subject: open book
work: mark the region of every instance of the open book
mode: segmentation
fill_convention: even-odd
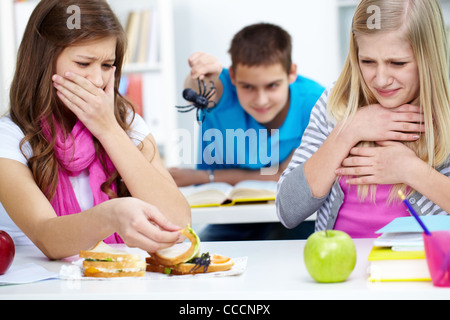
[[[275,200],[277,186],[277,182],[273,181],[267,181],[248,180],[237,183],[233,186],[229,184],[220,182],[216,182],[199,185],[195,185],[186,187],[180,187],[180,190],[186,198],[191,207],[203,207],[210,206],[233,205],[237,203],[271,201]]]

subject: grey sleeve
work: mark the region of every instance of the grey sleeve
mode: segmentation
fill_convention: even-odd
[[[305,176],[304,169],[304,162],[288,173],[278,187],[278,191],[276,199],[276,205],[278,218],[285,227],[291,229],[297,226],[320,208],[328,197],[328,194],[322,198],[315,198],[313,195]]]

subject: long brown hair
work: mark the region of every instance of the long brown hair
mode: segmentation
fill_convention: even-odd
[[[28,159],[29,167],[37,184],[49,200],[53,199],[58,181],[58,163],[54,154],[55,134],[55,121],[64,125],[64,112],[67,108],[62,103],[57,96],[51,80],[52,75],[56,73],[56,60],[65,48],[77,44],[112,37],[116,38],[115,82],[114,86],[115,96],[115,115],[118,122],[124,130],[128,130],[130,125],[126,120],[128,112],[132,112],[134,118],[134,110],[132,104],[118,92],[122,66],[126,49],[126,36],[120,23],[108,4],[103,0],[41,0],[36,7],[29,20],[17,56],[17,65],[10,92],[10,112],[11,118],[21,129],[25,136],[20,145],[23,153],[23,147],[27,142],[31,147],[33,155]],[[102,185],[102,190],[112,198],[118,196],[126,190],[117,172],[106,172],[111,177]],[[72,5],[80,9],[80,23],[79,28],[68,28],[68,20],[71,15],[67,9]],[[42,121],[46,121],[52,132],[52,138],[49,142],[43,133],[42,126]],[[94,138],[97,155],[102,160],[106,153],[99,142]],[[111,186],[114,181],[118,181],[118,194],[112,191]],[[72,129],[62,126],[66,136]]]

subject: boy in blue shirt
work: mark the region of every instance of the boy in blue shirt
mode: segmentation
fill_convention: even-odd
[[[185,87],[198,91],[198,79],[204,80],[207,85],[213,82],[218,91],[210,98],[216,103],[215,107],[204,113],[205,117],[200,127],[200,138],[199,161],[196,170],[175,168],[170,170],[177,184],[181,186],[218,181],[234,184],[243,180],[270,180],[277,181],[289,162],[293,152],[300,144],[303,133],[309,121],[311,110],[325,89],[310,79],[297,75],[297,65],[291,62],[292,43],[290,35],[280,27],[265,23],[258,23],[244,28],[234,36],[229,52],[233,63],[229,69],[223,69],[218,59],[206,53],[196,52],[188,59],[192,71],[185,81]],[[251,225],[209,226],[217,237],[213,239],[203,234],[202,240],[253,239],[266,239],[273,228],[272,224]]]

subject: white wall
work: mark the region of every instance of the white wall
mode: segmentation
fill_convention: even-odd
[[[173,0],[177,90],[179,94],[176,101],[180,104],[187,104],[181,97],[183,81],[189,70],[187,62],[189,55],[197,51],[205,51],[218,57],[225,67],[229,66],[231,61],[227,52],[233,35],[247,25],[260,22],[268,22],[278,24],[291,34],[293,41],[293,61],[298,64],[300,74],[311,78],[326,86],[337,78],[339,71],[339,61],[337,9],[335,0],[234,0]],[[179,127],[192,129],[195,122],[194,112],[179,115]]]
[[[189,73],[187,61],[189,55],[197,51],[205,51],[215,55],[220,59],[225,67],[229,67],[230,61],[228,53],[229,44],[234,34],[247,25],[259,22],[268,22],[280,25],[290,33],[293,39],[293,60],[299,65],[299,73],[315,80],[326,86],[337,78],[339,71],[339,44],[336,0],[261,0],[173,0],[174,20],[176,71],[177,104],[182,105],[187,103],[181,98],[182,87],[185,76]],[[178,123],[179,127],[195,131],[195,113],[178,114]],[[2,28],[0,38],[15,36],[6,32],[6,28]],[[0,101],[4,101],[3,93],[8,92],[0,90]],[[3,5],[12,1],[0,0]],[[14,64],[8,64],[7,68],[11,68]],[[13,15],[7,15],[10,20]]]
[[[10,45],[14,42],[14,33],[10,26],[12,25],[13,13],[13,3],[9,1],[0,0],[0,51],[0,116],[8,109],[9,99],[9,89],[15,69],[15,47]]]

